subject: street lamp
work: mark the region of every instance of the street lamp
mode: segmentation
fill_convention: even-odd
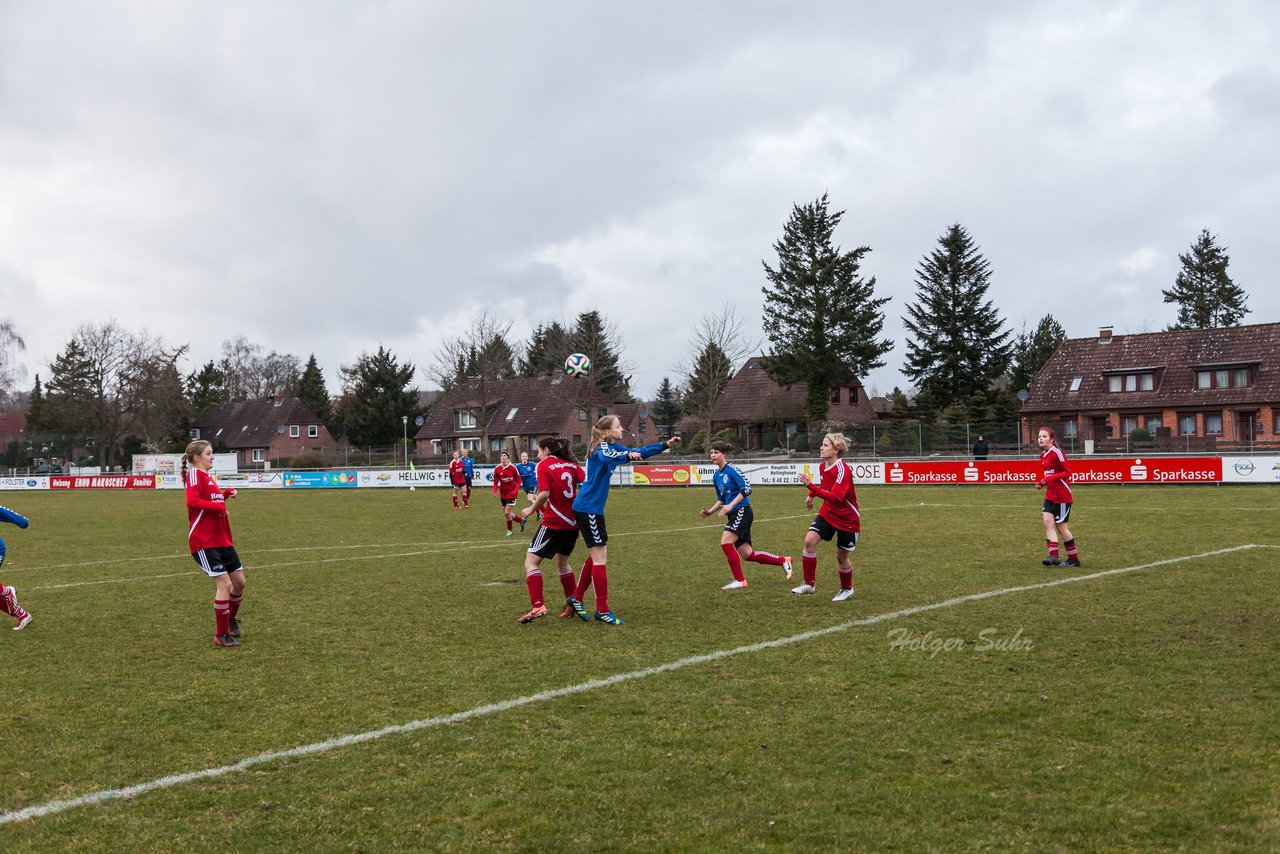
[[[408,468],[408,450],[407,429],[408,415],[402,416],[402,421],[404,437],[404,451],[405,467]]]

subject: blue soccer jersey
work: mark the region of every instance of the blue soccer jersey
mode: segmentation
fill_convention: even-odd
[[[587,462],[587,476],[573,504],[573,511],[599,515],[603,514],[608,495],[613,472],[619,466],[627,462],[632,451],[638,451],[643,460],[656,455],[667,449],[667,445],[661,442],[634,449],[615,443],[601,442],[589,456]]]
[[[537,476],[536,472],[537,466],[536,462],[531,461],[526,463],[515,464],[520,476],[523,490],[528,493],[535,493],[538,491],[537,484]]]
[[[474,460],[469,456],[463,456],[462,460],[464,471],[464,476],[467,478],[473,478],[474,474]]]
[[[742,507],[749,506],[750,484],[738,467],[727,463],[722,469],[717,470],[713,477],[713,481],[717,497],[722,505],[727,506],[740,494],[744,497],[735,507]]]

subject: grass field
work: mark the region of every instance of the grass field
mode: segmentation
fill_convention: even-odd
[[[1044,568],[1038,493],[1026,487],[860,488],[865,537],[854,556],[856,597],[832,603],[837,584],[831,546],[823,543],[819,565],[819,596],[794,597],[809,514],[798,488],[760,488],[753,495],[757,547],[797,556],[797,580],[785,584],[778,569],[746,563],[750,589],[718,589],[730,577],[719,547],[719,526],[695,511],[712,500],[710,489],[615,490],[609,506],[611,604],[627,624],[619,628],[558,619],[559,585],[550,572],[546,589],[553,616],[524,627],[515,621],[528,607],[521,566],[528,538],[503,539],[495,499],[481,494],[467,513],[448,508],[448,491],[244,491],[232,507],[237,546],[249,567],[242,649],[212,647],[212,587],[185,552],[185,513],[180,492],[6,494],[0,500],[28,515],[33,527],[0,531],[10,546],[0,579],[17,589],[36,619],[24,633],[0,629],[0,850],[384,850],[412,849],[1263,851],[1280,849],[1280,494],[1273,487],[1079,487],[1072,521],[1085,566]]]

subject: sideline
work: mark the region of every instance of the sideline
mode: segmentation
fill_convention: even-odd
[[[174,774],[122,788],[101,790],[74,798],[55,800],[21,809],[0,813],[0,826],[28,820],[82,807],[131,798],[153,791],[231,774],[261,765],[330,751],[387,737],[474,719],[545,701],[583,693],[739,655],[787,646],[869,625],[959,605],[1017,593],[1050,588],[1259,548],[1277,548],[1269,545],[1246,544],[1212,551],[1161,560],[1144,564],[965,595],[933,603],[905,608],[781,638],[684,658],[664,664],[476,707],[453,714],[418,720],[283,750],[257,754],[233,764]]]

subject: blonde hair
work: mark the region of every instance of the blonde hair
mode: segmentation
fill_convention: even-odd
[[[606,415],[598,420],[592,429],[591,438],[588,449],[588,456],[593,453],[600,443],[606,438],[614,423],[621,423],[617,415]]]
[[[836,451],[838,456],[843,456],[848,450],[849,444],[847,439],[842,432],[827,433],[825,437]]]
[[[189,466],[189,463],[194,463],[194,459],[198,456],[202,454],[205,448],[211,447],[211,443],[206,440],[195,440],[190,442],[185,451],[182,462],[181,473],[183,481],[185,482]]]

